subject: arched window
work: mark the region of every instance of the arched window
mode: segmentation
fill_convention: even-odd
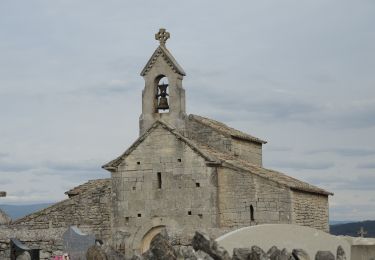
[[[163,75],[162,75],[156,78],[156,109],[156,113],[168,113],[169,111],[169,90],[168,86],[169,86],[168,82],[168,78]]]

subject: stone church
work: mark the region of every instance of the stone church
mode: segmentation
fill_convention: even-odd
[[[269,223],[288,223],[312,227],[328,232],[328,197],[333,194],[325,190],[262,166],[262,146],[267,142],[214,120],[196,115],[186,114],[185,93],[183,82],[185,72],[165,46],[170,35],[163,28],[154,36],[160,43],[140,74],[145,79],[145,86],[142,92],[142,113],[139,120],[139,138],[122,154],[102,167],[111,173],[111,178],[90,181],[67,192],[69,198],[50,207],[13,222],[9,227],[17,230],[21,228],[37,232],[48,230],[57,237],[69,225],[75,225],[86,232],[90,233],[128,254],[147,251],[151,239],[164,228],[177,242],[182,244],[189,239],[195,230],[204,230],[214,237],[241,227]],[[46,246],[46,254],[55,248]],[[43,247],[43,236],[38,243]]]

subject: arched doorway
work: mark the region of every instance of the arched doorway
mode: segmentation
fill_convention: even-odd
[[[153,238],[163,230],[165,229],[165,226],[158,226],[151,228],[143,237],[141,243],[141,248],[140,246],[141,251],[141,255],[142,254],[148,250],[150,246],[150,244]]]

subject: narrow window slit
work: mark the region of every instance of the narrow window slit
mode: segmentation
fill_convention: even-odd
[[[157,172],[157,177],[158,185],[158,189],[161,189],[162,187],[162,183],[161,172]]]
[[[250,205],[250,217],[251,221],[252,221],[256,220],[254,218],[254,210],[253,205]]]

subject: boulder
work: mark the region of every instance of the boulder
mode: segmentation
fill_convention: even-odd
[[[292,253],[293,257],[297,260],[310,260],[310,258],[306,251],[305,251],[302,249],[293,249]]]
[[[327,251],[318,251],[315,256],[315,260],[335,260],[335,256],[331,253],[333,252]]]
[[[337,249],[336,260],[345,260],[347,259],[346,256],[344,249],[340,246],[339,245]]]
[[[293,253],[288,252],[286,248],[282,249],[279,256],[277,256],[273,259],[271,257],[271,260],[297,260],[292,254]]]
[[[252,245],[250,254],[248,258],[250,260],[268,260],[270,259],[266,254],[260,247],[256,246],[253,246]]]
[[[272,260],[279,260],[279,256],[281,255],[281,250],[279,250],[276,246],[272,246],[267,252],[267,257],[268,257]]]
[[[143,255],[145,259],[154,260],[159,260],[157,259],[164,260],[175,260],[178,258],[177,257],[172,246],[169,241],[167,237],[161,233],[159,233],[151,241],[149,250]]]
[[[248,259],[251,252],[251,249],[247,248],[234,248],[233,251],[233,255],[232,260],[246,260]]]
[[[196,253],[193,248],[192,246],[174,246],[174,250],[176,254],[177,258],[177,260],[196,260],[198,259]]]
[[[196,254],[197,260],[214,260],[213,258],[206,253],[201,250],[197,250],[199,251],[196,251]]]
[[[212,239],[206,234],[196,231],[192,241],[192,245],[193,247],[196,251],[200,250],[206,253],[210,256],[215,260],[229,260],[231,259],[227,251],[223,248],[218,246],[217,242]]]

